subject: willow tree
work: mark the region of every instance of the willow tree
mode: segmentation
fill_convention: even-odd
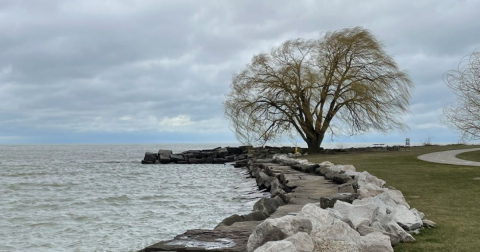
[[[225,114],[230,120],[238,139],[242,142],[264,142],[281,137],[285,134],[298,134],[307,144],[310,152],[318,152],[326,133],[335,134],[339,131],[346,132],[351,135],[364,133],[370,130],[385,132],[392,129],[404,129],[405,125],[401,121],[401,115],[407,112],[412,84],[407,74],[399,69],[394,59],[385,52],[383,46],[371,32],[360,27],[355,27],[329,32],[316,40],[299,39],[286,41],[278,47],[272,49],[270,53],[263,53],[253,56],[251,62],[240,73],[232,75],[231,90],[224,102]]]
[[[476,50],[462,60],[456,70],[451,70],[444,75],[444,80],[448,86],[454,93],[457,97],[457,102],[444,108],[444,118],[447,123],[457,129],[460,133],[463,139],[480,139],[480,51]]]

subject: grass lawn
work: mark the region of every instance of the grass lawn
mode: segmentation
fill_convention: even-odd
[[[470,152],[462,153],[456,156],[457,158],[466,160],[480,162],[480,151],[474,151]]]
[[[417,241],[413,243],[400,244],[395,247],[395,251],[480,251],[480,181],[473,178],[480,178],[480,167],[460,166],[430,163],[416,159],[418,155],[434,152],[457,149],[476,148],[480,146],[451,145],[449,146],[430,146],[414,147],[406,151],[381,151],[345,154],[323,155],[313,155],[307,156],[309,161],[318,163],[324,161],[330,161],[335,164],[353,164],[358,171],[366,171],[386,181],[388,185],[392,186],[402,191],[406,199],[412,207],[424,212],[427,218],[437,223],[437,228],[421,230],[421,234],[414,236]]]

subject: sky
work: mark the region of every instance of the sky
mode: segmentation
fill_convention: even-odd
[[[433,143],[458,142],[458,135],[439,120],[444,106],[455,101],[455,97],[442,80],[444,72],[456,68],[462,58],[480,46],[480,0],[395,0],[346,1],[280,0],[263,1],[237,0],[224,1],[216,0],[171,0],[68,0],[0,0],[0,144],[101,143],[230,143],[236,141],[223,112],[222,102],[229,91],[232,75],[242,70],[255,54],[265,52],[287,40],[299,38],[316,39],[326,32],[349,27],[361,26],[371,31],[384,44],[386,52],[395,58],[400,68],[407,71],[415,86],[410,103],[410,114],[403,119],[410,129],[404,132],[393,131],[386,134],[373,132],[354,137],[328,138],[327,142],[354,142],[379,143],[404,142],[407,137],[413,142],[424,142],[429,139]]]

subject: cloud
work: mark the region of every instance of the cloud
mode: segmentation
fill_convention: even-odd
[[[378,0],[355,3],[348,1],[252,1],[192,1],[174,0],[166,1],[146,0],[142,1],[44,0],[5,0],[0,2],[0,102],[0,134],[3,142],[16,142],[7,137],[22,136],[25,142],[56,139],[50,129],[60,130],[66,134],[90,134],[90,139],[98,139],[98,134],[115,134],[115,138],[130,139],[142,132],[180,136],[197,134],[206,141],[211,141],[212,131],[231,141],[235,141],[223,116],[222,105],[223,97],[228,91],[232,74],[241,70],[254,54],[264,52],[288,39],[299,38],[316,38],[326,31],[355,26],[363,26],[371,30],[384,43],[386,50],[396,58],[401,68],[407,70],[416,86],[412,96],[412,115],[405,118],[412,131],[423,129],[441,129],[448,139],[455,135],[443,127],[438,119],[442,107],[455,99],[442,80],[443,73],[456,67],[461,58],[480,45],[480,24],[478,20],[480,1],[435,1],[389,2]]]

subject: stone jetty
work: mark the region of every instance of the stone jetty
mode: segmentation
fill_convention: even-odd
[[[310,163],[306,160],[295,159],[279,154],[270,159],[262,158],[236,161],[236,167],[245,168],[251,177],[255,179],[259,188],[270,192],[270,197],[261,199],[255,203],[251,213],[244,215],[233,215],[226,218],[212,230],[190,230],[170,240],[158,243],[141,250],[142,252],[155,251],[227,251],[260,252],[289,251],[293,252],[334,251],[364,251],[374,252],[393,251],[393,247],[400,242],[415,242],[412,234],[424,227],[433,227],[435,223],[426,219],[424,214],[414,208],[410,207],[399,190],[386,186],[386,182],[366,172],[356,172],[354,165],[335,165],[329,162],[325,162],[318,164]]]
[[[183,164],[223,164],[242,160],[246,160],[254,158],[264,158],[271,157],[277,153],[290,153],[292,156],[295,151],[295,147],[275,147],[267,146],[263,147],[242,146],[238,147],[218,147],[214,149],[200,150],[191,150],[180,153],[174,153],[170,150],[165,150],[161,149],[157,152],[146,152],[144,158],[141,162],[143,164],[166,164],[170,163]],[[307,149],[297,148],[298,153],[305,153]]]

